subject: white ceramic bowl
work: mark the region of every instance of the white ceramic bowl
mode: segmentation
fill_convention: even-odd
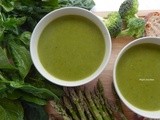
[[[160,118],[160,110],[154,111],[149,111],[141,109],[133,105],[129,102],[127,100],[122,94],[117,84],[116,77],[116,68],[118,63],[121,58],[121,57],[126,51],[127,50],[136,45],[143,43],[153,43],[159,45],[160,45],[160,38],[156,37],[158,38],[154,37],[143,37],[141,38],[140,38],[131,42],[124,47],[120,52],[117,57],[116,61],[115,62],[113,73],[113,81],[116,91],[120,98],[124,103],[129,108],[134,112],[142,116],[150,118]]]
[[[58,9],[51,12],[42,18],[36,26],[32,34],[31,38],[30,47],[31,57],[34,64],[38,71],[48,80],[56,84],[63,86],[77,86],[85,84],[91,81],[99,75],[103,70],[107,64],[109,60],[111,52],[111,38],[109,33],[108,30],[103,23],[99,18],[89,11],[81,8],[75,7],[67,7],[59,9]],[[104,37],[105,43],[105,53],[104,58],[101,64],[93,74],[92,74],[88,77],[81,80],[75,81],[66,81],[55,77],[47,72],[40,62],[37,50],[38,42],[40,36],[44,28],[52,21],[60,17],[65,15],[77,15],[82,16],[90,20],[96,24],[98,26],[102,33]]]

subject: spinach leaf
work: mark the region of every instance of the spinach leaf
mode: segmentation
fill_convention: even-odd
[[[58,101],[60,95],[57,96],[54,91],[50,91],[46,86],[34,86],[33,87],[34,83],[30,84],[32,83],[29,84],[21,80],[20,79],[20,78],[13,76],[12,80],[10,80],[5,76],[1,73],[0,76],[0,87],[1,85],[0,94],[0,98],[7,98],[12,100],[19,99],[21,99],[30,102],[40,105],[45,105],[47,101],[47,100],[54,99],[56,101]],[[59,91],[58,88],[57,91]]]
[[[16,16],[12,17],[4,14],[1,14],[0,25],[2,32],[4,32],[1,36],[5,34],[5,35],[9,35],[6,33],[12,34],[10,33],[18,35],[20,33],[20,29],[19,26],[20,26],[26,21],[26,17],[22,16],[24,17],[14,17]]]
[[[35,87],[30,84],[24,84],[20,82],[16,81],[11,81],[10,84],[10,86],[16,89],[19,89],[27,93],[29,93],[40,98],[45,99],[50,99],[53,98],[51,99],[55,98],[53,99],[58,100],[60,99],[53,93],[49,90],[45,88],[41,88]]]
[[[12,11],[14,8],[12,3],[11,0],[1,0],[0,2],[0,6],[7,12]]]
[[[4,35],[4,28],[1,27],[0,30],[0,42],[3,41]]]
[[[24,113],[25,117],[24,120],[48,120],[49,119],[47,114],[44,109],[44,106],[37,105],[32,103],[27,102],[23,102],[22,104],[24,109]]]
[[[93,0],[59,0],[59,5],[60,7],[73,6],[80,7],[90,10],[92,7],[93,9],[93,7],[95,4]]]
[[[29,72],[30,69],[32,64],[31,57],[29,52],[24,46],[16,44],[14,41],[10,41],[9,46],[10,44],[11,51],[13,58],[13,60],[15,64],[19,71],[19,73],[22,78],[23,80]]]
[[[24,101],[25,103],[25,101],[28,102],[33,103],[39,105],[46,105],[47,103],[48,102],[44,99],[40,98],[28,93],[21,91],[21,98],[20,99]]]
[[[0,83],[0,98],[3,98],[7,96],[6,90],[8,89],[6,85],[4,83]]]
[[[21,34],[19,39],[26,45],[26,47],[30,48],[29,47],[30,41],[31,33],[32,32],[26,31]]]
[[[0,119],[3,120],[23,120],[24,112],[22,106],[20,102],[6,99],[0,99],[0,114],[1,112],[0,117]]]
[[[33,65],[30,71],[30,73],[27,77],[25,81],[27,82],[25,83],[28,83],[36,87],[41,88],[46,88],[56,95],[56,96],[60,97],[63,96],[64,91],[63,93],[63,87],[59,86],[56,85],[52,83],[47,80],[38,72],[34,66]]]
[[[8,59],[6,54],[4,50],[0,47],[0,69],[16,69],[11,63],[10,65],[9,59]]]

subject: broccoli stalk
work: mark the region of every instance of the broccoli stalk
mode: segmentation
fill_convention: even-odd
[[[136,38],[142,37],[144,35],[145,27],[145,20],[143,19],[134,17],[134,18],[129,19],[129,22],[127,26],[127,29],[121,31],[121,33],[117,36],[132,36]]]
[[[104,23],[108,29],[111,36],[113,38],[117,37],[117,35],[121,32],[122,28],[122,20],[120,14],[117,12],[110,12],[112,13],[108,14],[107,18],[104,18]]]
[[[129,19],[135,17],[135,16],[138,11],[138,7],[139,5],[138,0],[126,0],[120,5],[119,12],[119,13],[121,17],[124,21],[126,21],[127,24],[129,20]]]

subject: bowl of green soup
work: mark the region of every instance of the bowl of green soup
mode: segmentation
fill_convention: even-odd
[[[138,114],[145,117],[152,118],[160,118],[160,38],[152,37],[144,37],[133,41],[124,47],[120,52],[117,58],[114,66],[114,70],[113,74],[114,78],[114,85],[117,92],[122,101],[133,111]]]
[[[85,84],[91,81],[99,75],[103,71],[109,60],[111,52],[111,39],[108,30],[103,23],[99,18],[89,11],[82,8],[74,7],[66,7],[64,8],[58,9],[51,12],[45,16],[39,21],[34,30],[31,37],[30,47],[31,57],[36,68],[45,78],[53,83],[63,86],[77,86]]]

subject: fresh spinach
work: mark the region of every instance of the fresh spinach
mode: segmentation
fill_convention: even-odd
[[[12,42],[9,42],[9,46],[10,46],[13,59],[14,62],[16,67],[18,68],[20,76],[21,76],[23,80],[29,72],[30,69],[32,64],[31,57],[29,52],[24,46],[16,44],[13,40]]]
[[[24,114],[22,106],[20,102],[16,100],[12,101],[14,100],[2,99],[0,99],[0,114],[1,112],[0,117],[0,119],[3,120],[23,120]]]
[[[90,10],[95,4],[93,0],[59,0],[59,5],[60,7],[73,6],[84,8]]]
[[[5,50],[3,50],[0,46],[0,69],[16,69],[9,61],[9,60],[5,52]]]
[[[22,103],[24,110],[25,117],[24,120],[48,120],[49,119],[47,114],[44,110],[44,106],[40,106],[32,103],[26,102],[22,102]]]

